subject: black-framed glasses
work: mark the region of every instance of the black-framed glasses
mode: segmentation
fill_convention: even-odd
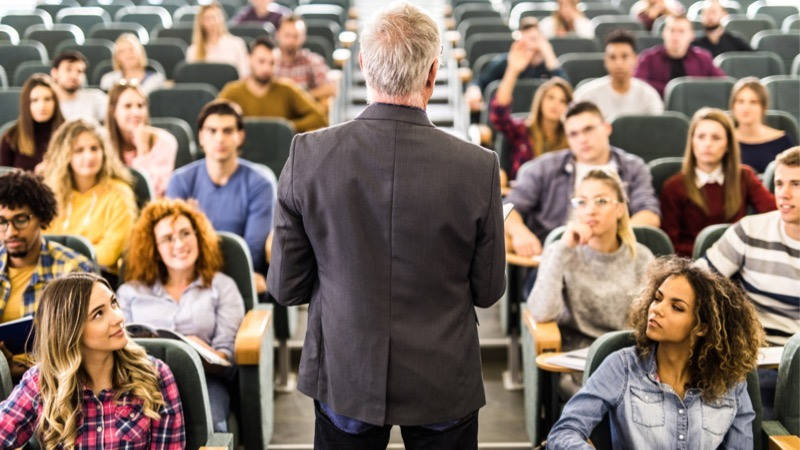
[[[31,219],[31,214],[23,213],[16,215],[9,220],[3,217],[0,217],[0,231],[4,232],[7,231],[9,224],[13,224],[14,228],[18,231],[22,231],[29,226]]]

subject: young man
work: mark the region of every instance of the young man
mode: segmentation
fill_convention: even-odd
[[[703,36],[695,38],[692,44],[707,50],[715,57],[722,53],[732,51],[752,51],[750,45],[738,36],[731,33],[727,32],[722,24],[722,20],[727,17],[728,13],[718,0],[708,1],[702,15],[702,22],[705,34]]]
[[[667,16],[662,34],[664,44],[648,49],[641,54],[635,73],[636,77],[645,81],[652,86],[663,96],[666,84],[672,79],[685,76],[716,77],[726,76],[724,72],[713,64],[712,57],[707,50],[691,45],[694,35],[691,23],[685,16]]]
[[[53,62],[50,74],[57,86],[60,108],[65,119],[70,120],[81,118],[91,118],[101,123],[105,120],[107,105],[107,95],[98,89],[90,88],[83,88],[87,66],[87,61],[83,54],[77,51],[65,51],[56,56]]]
[[[755,305],[770,343],[782,346],[792,334],[800,332],[800,147],[795,146],[776,156],[775,185],[775,196],[778,210],[767,213],[747,216],[730,227],[708,251],[700,263],[709,265],[724,275],[738,279]]]
[[[275,59],[273,53],[274,45],[268,37],[262,37],[255,40],[250,47],[250,59],[251,73],[249,77],[244,80],[233,81],[226,84],[218,97],[237,103],[242,109],[244,116],[281,117],[290,121],[297,132],[305,132],[327,126],[327,119],[314,99],[292,82],[285,80],[277,80],[274,76]]]
[[[238,150],[245,140],[242,115],[239,106],[226,100],[216,100],[207,104],[201,111],[198,119],[199,143],[206,156],[203,160],[196,161],[175,171],[167,187],[166,196],[174,198],[195,199],[200,207],[209,218],[216,230],[231,232],[242,236],[247,243],[253,260],[257,289],[259,293],[266,291],[264,275],[266,271],[265,241],[272,225],[275,191],[275,186],[259,167],[248,161],[238,158]]]
[[[660,226],[660,207],[652,186],[649,169],[642,159],[610,145],[609,140],[611,126],[604,119],[597,106],[589,102],[580,102],[571,106],[565,114],[564,127],[570,149],[546,153],[523,165],[517,174],[516,183],[505,199],[515,205],[504,225],[515,253],[522,256],[533,256],[542,252],[542,242],[551,230],[566,223],[569,215],[569,198],[576,185],[587,172],[594,169],[615,170],[626,187],[632,224],[638,225]]]
[[[635,41],[632,35],[627,30],[616,30],[607,37],[604,55],[604,65],[609,75],[590,81],[584,84],[573,93],[575,101],[589,101],[596,104],[607,121],[611,122],[617,117],[623,115],[659,115],[664,109],[662,100],[657,91],[645,82],[633,77],[636,64],[636,54]]]
[[[292,15],[284,18],[276,34],[278,49],[274,52],[275,58],[274,76],[280,78],[289,78],[308,93],[321,105],[326,105],[329,99],[336,94],[336,85],[327,79],[329,69],[323,57],[302,47],[306,38],[306,26],[301,17]]]

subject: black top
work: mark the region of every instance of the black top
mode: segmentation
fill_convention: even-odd
[[[725,31],[717,44],[713,44],[706,35],[695,39],[692,44],[708,50],[715,57],[722,53],[732,51],[752,51],[752,49],[748,43],[736,35]]]
[[[763,173],[770,162],[773,161],[778,154],[794,145],[793,139],[787,133],[778,138],[767,142],[755,144],[748,144],[740,141],[741,157],[742,163],[750,166],[759,173]]]
[[[683,58],[676,59],[667,57],[670,63],[670,79],[674,79],[680,77],[686,76],[686,73],[683,61]]]
[[[48,146],[52,132],[52,127],[50,122],[42,123],[34,123],[35,154],[31,156],[25,155],[19,152],[16,139],[11,140],[11,136],[16,135],[17,125],[10,127],[0,140],[0,166],[8,166],[30,171],[34,170],[35,166],[41,162]]]

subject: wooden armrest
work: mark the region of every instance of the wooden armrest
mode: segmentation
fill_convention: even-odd
[[[487,125],[483,124],[471,124],[468,128],[468,134],[472,143],[486,147],[491,147],[492,135],[492,131]]]
[[[451,17],[453,13],[453,9],[452,5],[448,4],[445,4],[442,9],[442,13],[444,17]]]
[[[523,320],[534,340],[534,347],[537,355],[548,352],[561,352],[561,338],[560,331],[556,322],[543,322],[539,323],[535,322],[532,314],[527,307],[523,307]]]
[[[455,30],[445,31],[445,39],[454,46],[461,40],[461,35],[459,31]]]
[[[235,362],[239,365],[257,365],[259,362],[261,347],[264,335],[268,332],[272,316],[271,311],[263,309],[253,309],[246,314],[236,334],[234,349],[234,356]]]
[[[359,27],[358,22],[359,21],[354,19],[350,19],[345,22],[345,30],[355,32],[357,32]]]
[[[539,267],[540,258],[538,254],[531,257],[527,257],[518,255],[512,252],[506,252],[506,258],[507,264],[523,267]]]
[[[343,47],[348,49],[352,47],[353,43],[357,40],[357,34],[352,31],[343,31],[338,35],[339,41]]]
[[[333,55],[334,64],[340,69],[344,67],[344,66],[351,57],[351,53],[349,49],[341,48],[334,50]]]
[[[450,17],[446,17],[444,20],[445,29],[448,30],[454,30],[456,27],[456,22],[454,18]]]
[[[202,446],[204,447],[200,447],[199,450],[229,450],[225,447],[221,447],[215,446],[214,447],[208,446]]]
[[[465,85],[469,83],[472,79],[473,74],[472,70],[466,67],[460,67],[458,70],[458,75],[462,85]]]
[[[466,50],[462,48],[458,47],[460,48],[455,48],[452,50],[452,54],[458,63],[459,62],[466,58]]]
[[[769,450],[795,450],[800,449],[800,437],[793,435],[780,435],[778,436],[769,436],[769,440],[768,447]]]
[[[353,6],[348,9],[348,18],[351,19],[357,19],[359,18],[359,14],[358,9],[354,6]]]

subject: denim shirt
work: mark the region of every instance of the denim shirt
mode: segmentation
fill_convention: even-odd
[[[610,418],[612,447],[616,449],[641,449],[660,450],[675,449],[712,450],[720,447],[728,449],[753,449],[752,422],[755,417],[745,381],[740,382],[719,398],[711,402],[704,401],[696,388],[687,389],[684,399],[680,398],[670,386],[659,381],[654,350],[644,361],[639,358],[634,347],[627,347],[608,356],[584,384],[583,388],[567,403],[558,422],[554,425],[547,439],[547,449],[591,449],[586,439],[607,412]]]

